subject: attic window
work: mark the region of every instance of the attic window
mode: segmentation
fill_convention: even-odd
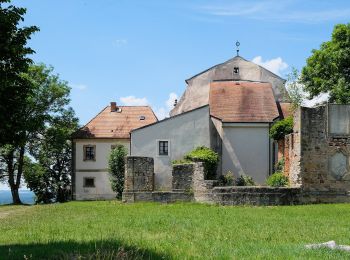
[[[239,74],[239,67],[234,67],[233,72],[235,74]]]
[[[116,111],[117,113],[121,113],[122,112],[122,108],[121,107],[117,107]]]
[[[143,115],[142,115],[138,118],[141,120],[145,120],[146,117]]]

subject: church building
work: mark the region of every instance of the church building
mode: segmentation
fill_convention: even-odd
[[[272,124],[277,120],[284,118],[289,111],[288,95],[285,89],[285,80],[270,71],[239,56],[237,51],[237,56],[227,61],[212,67],[186,80],[187,87],[181,98],[170,113],[170,117],[131,131],[130,155],[154,157],[155,189],[166,190],[171,188],[172,172],[172,161],[180,159],[188,152],[199,146],[210,147],[219,154],[220,160],[217,175],[226,174],[229,170],[237,177],[243,174],[251,176],[257,184],[264,184],[268,176],[272,173],[277,148],[269,136],[269,131]]]

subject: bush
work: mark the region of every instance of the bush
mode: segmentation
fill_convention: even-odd
[[[188,153],[184,156],[184,160],[189,161],[200,161],[204,163],[205,178],[208,179],[214,179],[216,175],[216,171],[219,159],[219,158],[218,154],[209,148],[208,148],[204,146],[201,146]]]
[[[276,187],[282,187],[287,186],[289,182],[287,176],[286,176],[281,172],[276,172],[270,176],[269,177],[266,182],[269,186]]]
[[[244,174],[242,175],[238,178],[237,178],[236,182],[236,186],[254,186],[256,185],[252,177]]]
[[[125,163],[125,158],[127,154],[127,152],[126,148],[122,145],[117,145],[117,147],[112,150],[110,155],[108,164],[109,166],[108,170],[111,176],[111,178],[110,178],[112,190],[117,193],[116,197],[121,199],[124,186]]]
[[[235,184],[235,180],[232,172],[230,171],[228,171],[225,175],[221,175],[219,178],[219,186],[234,186]]]
[[[172,161],[172,165],[183,164],[193,163],[191,162],[193,161],[182,159],[178,160],[174,160]]]
[[[294,117],[290,116],[282,120],[278,121],[275,123],[273,125],[270,130],[270,137],[274,139],[275,140],[279,140],[284,137],[284,136],[293,132],[293,118]]]
[[[280,159],[275,165],[275,170],[273,171],[278,172],[283,172],[284,170],[285,162],[284,158]]]

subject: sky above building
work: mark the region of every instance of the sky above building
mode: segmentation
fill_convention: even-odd
[[[161,119],[167,115],[175,99],[180,97],[185,89],[185,79],[190,77],[212,66],[225,61],[236,55],[235,41],[240,41],[240,55],[246,59],[251,60],[284,77],[294,67],[300,70],[304,65],[312,50],[319,48],[321,43],[330,39],[334,24],[350,22],[350,1],[298,0],[291,1],[269,0],[249,1],[245,0],[229,1],[147,0],[101,0],[97,1],[83,0],[39,0],[25,1],[12,1],[13,4],[28,8],[23,25],[36,25],[41,28],[28,43],[36,52],[32,60],[53,66],[57,74],[71,86],[71,104],[80,120],[80,124],[85,124],[111,101],[116,101],[121,105],[150,105]]]

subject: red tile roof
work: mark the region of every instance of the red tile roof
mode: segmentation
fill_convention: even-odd
[[[269,83],[254,82],[234,81],[218,81],[211,83],[209,101],[211,115],[222,120],[224,122],[272,122],[275,118],[279,117],[279,113],[277,107],[274,97],[271,84]]]
[[[285,118],[292,115],[293,114],[292,111],[292,104],[290,103],[281,103],[283,102],[280,103],[281,113],[282,113],[281,118]]]
[[[73,134],[73,138],[123,138],[129,139],[131,130],[147,125],[158,121],[153,111],[150,107],[146,106],[119,106],[122,112],[111,112],[111,107],[107,106],[95,117],[83,127]],[[141,115],[145,117],[145,120],[140,120]]]

